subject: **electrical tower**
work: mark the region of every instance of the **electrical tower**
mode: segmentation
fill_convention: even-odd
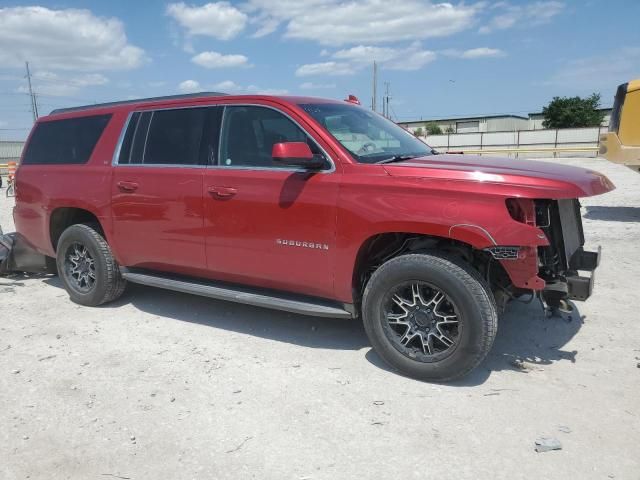
[[[390,82],[384,82],[385,86],[385,93],[383,97],[383,116],[387,118],[390,118],[391,114],[390,113],[390,98],[391,100],[390,91]]]
[[[375,60],[373,63],[373,75],[372,96],[372,100],[371,107],[374,112],[377,110],[377,64]]]
[[[31,76],[29,68],[29,63],[25,61],[26,69],[26,77],[28,81],[28,86],[31,103],[31,109],[33,116],[33,118],[34,124],[38,118],[38,112],[37,101],[35,93],[33,92],[31,80]]]

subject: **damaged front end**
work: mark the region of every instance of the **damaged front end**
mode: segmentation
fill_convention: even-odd
[[[584,250],[583,246],[585,242],[580,211],[580,202],[576,199],[564,199],[560,200],[539,200],[535,203],[537,227],[542,230],[549,241],[549,245],[544,247],[538,247],[539,267],[539,275],[546,283],[545,287],[542,292],[542,297],[550,307],[560,307],[567,299],[583,301],[591,296],[594,283],[594,271],[599,265],[601,253],[600,246],[596,252]],[[579,272],[590,272],[589,276],[583,276]]]
[[[497,246],[485,249],[494,259],[499,261],[508,276],[510,284],[504,285],[501,290],[508,286],[509,298],[515,298],[527,293],[535,293],[551,310],[571,311],[569,300],[584,301],[592,295],[594,280],[594,272],[600,261],[600,247],[596,252],[584,251],[584,237],[579,199],[543,200],[519,199],[509,199],[506,204],[512,219],[536,229],[538,238],[545,240],[535,245],[509,247]],[[585,276],[578,272],[586,272]]]
[[[601,248],[594,252],[584,250],[585,241],[578,199],[543,200],[513,199],[506,203],[511,216],[518,221],[537,228],[544,236],[546,245],[515,247],[518,252],[492,252],[493,256],[510,254],[510,258],[503,257],[500,262],[508,273],[517,294],[532,291],[539,292],[540,299],[552,309],[571,310],[568,300],[584,301],[592,295],[594,281],[594,272],[600,263]],[[591,273],[583,276],[578,272]]]

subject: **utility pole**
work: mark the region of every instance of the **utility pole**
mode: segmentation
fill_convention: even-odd
[[[372,100],[371,107],[374,112],[377,110],[377,64],[375,60],[374,59],[373,66],[373,71]]]
[[[26,68],[26,77],[28,81],[29,94],[31,102],[31,108],[33,116],[34,124],[38,118],[38,112],[36,95],[33,93],[31,80],[31,76],[28,62],[25,62]]]
[[[390,102],[390,82],[385,82],[385,94],[383,98],[383,116],[387,118],[390,118],[389,102]]]

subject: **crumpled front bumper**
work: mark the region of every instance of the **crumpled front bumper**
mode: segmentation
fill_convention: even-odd
[[[595,278],[595,269],[599,266],[601,255],[601,246],[596,252],[586,251],[582,247],[571,256],[570,264],[571,270],[577,274],[566,277],[567,283],[567,290],[568,298],[572,300],[578,300],[583,301],[590,297],[593,291],[593,287]],[[581,276],[577,271],[591,272],[590,276]]]

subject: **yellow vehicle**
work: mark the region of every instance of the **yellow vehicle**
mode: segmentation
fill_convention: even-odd
[[[600,154],[610,161],[626,165],[635,171],[640,173],[640,78],[618,86],[616,94],[608,133],[601,136]]]

